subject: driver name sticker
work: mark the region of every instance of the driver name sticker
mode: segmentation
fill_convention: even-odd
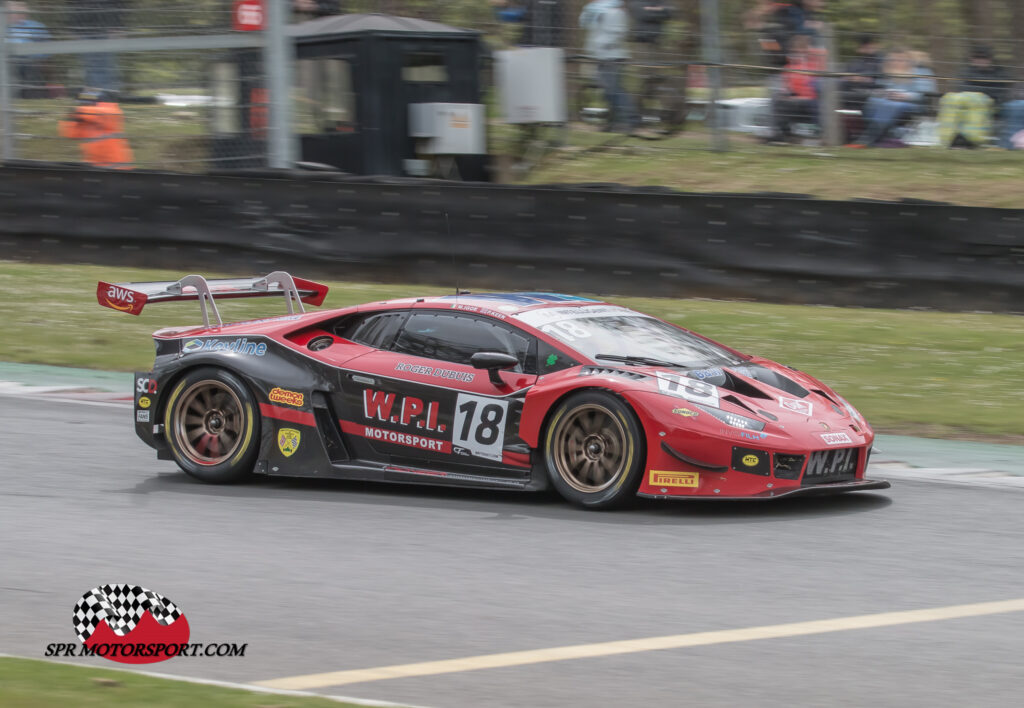
[[[570,320],[597,317],[614,317],[619,316],[650,317],[624,307],[609,305],[586,305],[588,306],[542,308],[535,310],[531,310],[515,315],[516,319],[526,324],[539,328],[543,325]]]
[[[508,405],[507,400],[469,394],[460,393],[457,398],[452,442],[454,446],[468,451],[470,455],[501,462]]]
[[[683,398],[691,402],[719,408],[719,395],[717,387],[707,383],[684,376],[661,373],[659,372],[657,376],[659,391],[663,394]]]

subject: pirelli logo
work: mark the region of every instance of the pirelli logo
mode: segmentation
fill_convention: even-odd
[[[656,471],[652,470],[650,473],[650,483],[652,486],[667,487],[679,487],[696,488],[699,484],[699,473],[693,472],[682,472]]]

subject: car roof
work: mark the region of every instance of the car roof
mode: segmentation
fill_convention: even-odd
[[[464,311],[472,311],[498,318],[515,317],[525,312],[545,308],[596,305],[607,304],[602,301],[568,294],[537,292],[511,292],[507,293],[462,293],[458,294],[389,300],[382,304],[393,306],[408,306],[431,309],[440,308]]]

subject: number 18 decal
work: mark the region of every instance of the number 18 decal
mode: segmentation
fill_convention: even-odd
[[[509,401],[461,393],[457,397],[453,436],[453,445],[466,448],[472,455],[498,461],[502,460],[502,451],[504,440],[504,425]]]

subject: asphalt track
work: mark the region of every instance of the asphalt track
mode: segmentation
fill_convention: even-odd
[[[195,484],[133,437],[129,408],[0,396],[0,652],[40,658],[49,642],[72,642],[71,608],[84,592],[103,583],[138,583],[168,596],[186,612],[194,641],[248,643],[246,658],[179,658],[150,667],[160,672],[246,683],[386,666],[462,660],[425,669],[427,676],[382,678],[402,671],[347,674],[342,684],[316,687],[315,691],[434,706],[1001,706],[1018,705],[1024,686],[1024,513],[1024,490],[899,481],[887,492],[769,503],[643,504],[625,512],[597,513],[572,509],[553,497],[346,483],[267,480],[244,486],[214,487]],[[524,651],[527,663],[465,658]],[[652,641],[591,647],[596,644],[673,635],[665,650]],[[586,644],[561,661],[559,652],[532,651]],[[837,619],[816,634],[799,623]],[[969,605],[922,615],[880,614]],[[767,625],[794,625],[797,630],[750,630]],[[291,683],[309,688],[316,680],[301,677]],[[978,609],[974,603],[1018,602]],[[112,666],[103,659],[73,661]]]

